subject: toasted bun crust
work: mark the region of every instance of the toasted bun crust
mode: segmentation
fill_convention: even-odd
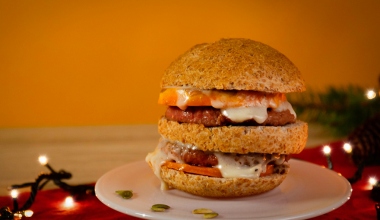
[[[163,137],[173,142],[178,141],[187,144],[195,145],[199,149],[205,151],[217,151],[229,153],[233,153],[246,154],[250,152],[265,153],[296,154],[300,153],[306,145],[308,128],[307,123],[300,121],[296,121],[296,123],[283,126],[233,126],[211,127],[206,127],[202,124],[184,123],[179,123],[175,121],[169,121],[163,116],[158,123],[158,131]]]
[[[268,176],[253,179],[247,178],[222,178],[208,177],[206,176],[189,174],[162,166],[161,169],[161,174],[162,180],[166,182],[169,186],[195,195],[207,197],[235,197],[248,196],[263,193],[271,190],[281,184],[286,177],[287,173],[283,174],[275,174]]]
[[[207,90],[211,89],[234,90],[251,90],[267,92],[277,92],[284,93],[305,91],[305,84],[298,69],[289,59],[279,52],[271,47],[262,43],[248,39],[222,39],[216,42],[196,45],[172,62],[163,75],[161,83],[162,88],[173,87],[188,87]]]

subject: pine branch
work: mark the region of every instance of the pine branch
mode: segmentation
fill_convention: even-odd
[[[310,122],[318,123],[323,125],[330,131],[333,136],[346,136],[358,126],[363,123],[369,118],[380,112],[380,101],[379,94],[373,99],[368,99],[366,96],[366,90],[356,86],[349,86],[340,88],[330,87],[324,92],[317,92],[311,89],[304,93],[298,94],[292,94],[288,96],[288,100],[292,105],[297,114],[300,119]]]

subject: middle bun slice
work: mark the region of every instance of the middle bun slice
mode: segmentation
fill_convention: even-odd
[[[230,126],[206,127],[202,124],[188,123],[181,123],[174,121],[170,121],[163,117],[158,121],[158,130],[161,135],[172,142],[179,142],[190,145],[195,146],[200,150],[205,151],[231,153],[243,154],[252,153],[266,153],[270,154],[274,153],[283,154],[297,154],[302,151],[307,140],[307,132],[308,128],[307,123],[297,120],[295,123],[282,126]]]

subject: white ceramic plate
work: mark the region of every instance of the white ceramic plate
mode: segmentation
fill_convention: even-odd
[[[352,189],[350,184],[345,178],[330,170],[311,163],[293,159],[290,160],[291,168],[290,172],[285,180],[280,186],[269,192],[254,196],[240,198],[226,199],[219,199],[205,198],[192,195],[176,190],[161,191],[159,181],[145,161],[130,163],[112,170],[102,176],[97,182],[95,188],[96,195],[101,202],[115,210],[136,217],[148,219],[163,219],[167,220],[192,219],[202,219],[202,216],[192,214],[192,210],[199,208],[209,208],[220,214],[216,219],[304,219],[318,216],[331,211],[339,207],[349,199]],[[161,203],[169,205],[171,208],[164,212],[151,212],[151,205]],[[134,194],[131,199],[123,199],[114,192],[117,190],[133,190]]]

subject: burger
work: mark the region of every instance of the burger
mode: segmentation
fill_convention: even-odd
[[[175,188],[195,195],[207,197],[236,197],[253,195],[270,191],[282,183],[290,169],[288,162],[291,154],[299,154],[306,145],[308,124],[296,119],[296,114],[285,96],[288,93],[305,91],[305,84],[297,67],[284,55],[268,45],[249,39],[222,39],[213,43],[207,43],[196,45],[172,62],[163,74],[158,103],[167,106],[166,113],[158,120],[158,130],[161,136],[159,143],[155,150],[147,155],[146,160],[155,174],[161,181],[161,190]]]

